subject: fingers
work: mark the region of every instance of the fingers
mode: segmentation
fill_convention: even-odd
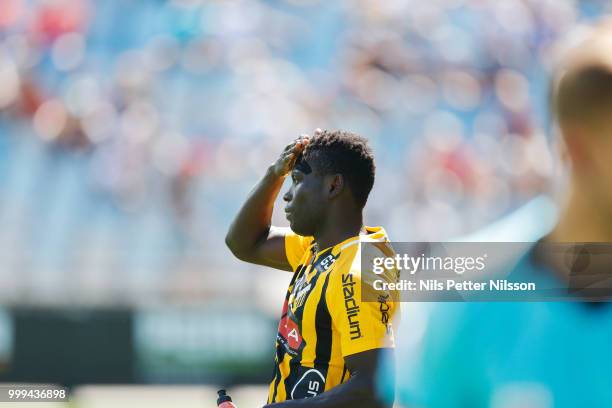
[[[284,162],[287,167],[287,171],[290,171],[293,167],[299,156],[306,146],[308,142],[308,135],[302,133],[290,146],[290,150],[286,152],[286,156],[284,158]]]
[[[293,155],[296,156],[304,150],[310,141],[311,137],[307,134],[302,134],[291,143],[286,146],[281,156],[288,158]],[[314,136],[320,135],[323,131],[318,127],[314,132]]]
[[[280,175],[285,175],[290,172],[300,154],[303,152],[310,142],[311,138],[308,134],[301,134],[300,136],[286,146],[275,164],[275,171]],[[318,128],[314,132],[314,136],[318,136],[322,133],[322,129]]]
[[[289,152],[293,150],[297,142],[297,139],[296,139],[285,147],[282,153],[284,154]]]
[[[305,148],[308,143],[309,139],[310,136],[306,134],[302,134],[298,139],[296,139],[294,150],[295,154],[301,152]]]
[[[309,137],[307,134],[302,134],[292,142],[287,145],[286,146],[283,151],[283,154],[292,151],[296,149],[296,147],[301,147],[306,144]]]

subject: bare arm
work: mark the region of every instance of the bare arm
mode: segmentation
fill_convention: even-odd
[[[297,158],[308,143],[307,137],[303,136],[287,146],[277,161],[269,167],[265,175],[250,193],[231,225],[225,239],[226,244],[236,257],[246,262],[268,266],[282,270],[291,271],[291,267],[286,257],[284,245],[284,234],[282,230],[271,226],[271,219],[274,204],[286,176],[291,170]]]
[[[290,400],[279,403],[267,405],[263,408],[353,408],[357,407],[364,408],[389,408],[390,406],[381,401],[377,397],[375,383],[378,365],[383,352],[392,352],[391,350],[385,349],[373,349],[345,357],[345,363],[351,375],[348,381],[342,384],[314,397],[294,400]],[[387,376],[393,376],[395,373],[383,373]]]

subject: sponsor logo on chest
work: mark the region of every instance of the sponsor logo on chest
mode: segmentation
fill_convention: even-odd
[[[355,298],[355,292],[354,288],[355,282],[351,273],[349,273],[342,276],[342,284],[345,308],[350,330],[351,341],[361,338],[362,336],[359,319],[359,306]]]

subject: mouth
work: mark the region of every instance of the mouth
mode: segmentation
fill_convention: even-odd
[[[292,212],[289,210],[285,209],[285,215],[287,220],[291,221]]]

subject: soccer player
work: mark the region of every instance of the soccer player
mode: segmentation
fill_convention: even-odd
[[[436,408],[457,407],[479,408],[484,407],[612,407],[612,304],[608,302],[593,302],[576,297],[563,302],[471,303],[437,305],[432,314],[419,352],[404,353],[400,339],[398,349],[397,397],[403,406]],[[551,242],[585,242],[612,243],[612,27],[605,26],[596,28],[572,49],[568,51],[558,70],[552,91],[552,108],[557,120],[569,166],[570,179],[566,202],[552,231],[518,258],[512,272],[542,280],[548,280],[570,288],[572,277],[542,249]],[[393,384],[383,378],[381,382],[387,392],[392,393]],[[607,267],[608,285],[612,273],[609,263]]]
[[[288,271],[293,274],[286,296],[278,329],[273,377],[269,390],[268,405],[275,407],[380,407],[385,405],[375,398],[374,375],[382,350],[394,347],[392,324],[395,304],[393,293],[376,291],[374,301],[365,301],[366,293],[373,294],[369,271],[361,271],[360,242],[374,242],[383,256],[393,256],[384,228],[364,226],[362,212],[374,183],[375,167],[371,151],[363,137],[344,131],[316,131],[313,137],[303,136],[289,144],[250,194],[232,224],[226,238],[226,243],[236,257],[244,261]],[[291,176],[292,185],[284,195],[286,217],[290,223],[290,229],[271,226],[273,205],[287,174]],[[390,282],[397,279],[397,270],[386,270],[378,277]]]

